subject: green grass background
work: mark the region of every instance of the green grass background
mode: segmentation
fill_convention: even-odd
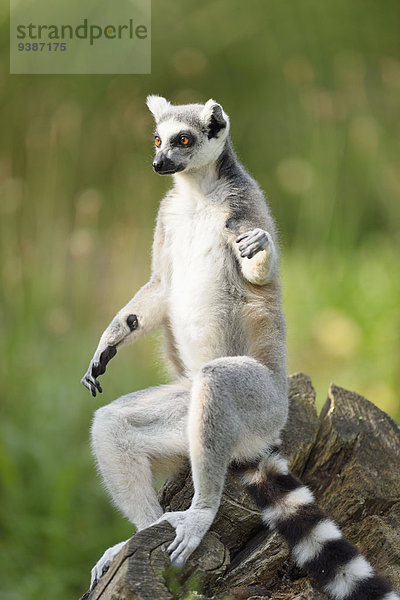
[[[394,1],[349,0],[216,0],[153,0],[152,76],[8,76],[8,8],[1,7],[0,88],[0,291],[1,409],[0,432],[0,600],[76,599],[87,587],[90,567],[106,547],[130,535],[131,526],[112,508],[96,474],[87,439],[93,410],[123,393],[166,380],[155,335],[120,353],[103,378],[104,395],[94,400],[79,383],[106,323],[148,277],[152,228],[159,201],[171,182],[155,176],[151,169],[153,121],[144,104],[147,93],[159,93],[176,102],[219,100],[231,117],[233,139],[239,155],[267,193],[281,232],[284,304],[288,325],[289,370],[310,373],[322,404],[330,382],[359,391],[399,420],[399,369],[400,73],[399,3]]]

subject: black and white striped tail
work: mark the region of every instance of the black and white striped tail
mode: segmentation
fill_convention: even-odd
[[[400,600],[400,598],[383,579],[376,574],[372,567],[353,545],[343,538],[341,532],[335,523],[315,504],[312,492],[289,472],[287,461],[279,453],[275,447],[260,461],[254,463],[232,464],[233,469],[241,475],[244,483],[261,509],[264,523],[281,534],[286,539],[296,564],[319,582],[328,594],[336,600]]]

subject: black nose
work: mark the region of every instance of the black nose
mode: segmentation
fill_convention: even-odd
[[[163,175],[170,175],[178,172],[184,169],[183,165],[179,163],[176,163],[167,156],[160,152],[154,159],[152,166],[156,173]]]
[[[154,160],[152,165],[154,170],[154,171],[159,172],[163,170],[164,164],[164,159],[161,155],[160,157],[158,157]]]

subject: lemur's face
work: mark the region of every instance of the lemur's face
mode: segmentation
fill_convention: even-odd
[[[153,163],[154,170],[161,175],[169,175],[180,172],[200,169],[210,163],[214,162],[222,152],[229,130],[229,119],[219,104],[210,99],[205,105],[196,104],[173,106],[166,99],[158,96],[148,96],[147,104],[156,121],[156,128],[154,136],[155,149],[156,153]]]

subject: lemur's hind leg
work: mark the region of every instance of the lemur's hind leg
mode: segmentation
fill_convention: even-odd
[[[153,477],[152,466],[160,459],[171,459],[172,466],[176,457],[187,455],[186,421],[190,394],[189,388],[182,384],[172,384],[151,388],[124,396],[96,411],[92,427],[92,445],[102,476],[115,504],[123,513],[139,530],[149,526],[161,516],[162,511],[153,488]]]
[[[180,459],[188,454],[186,424],[190,393],[189,385],[183,383],[160,386],[127,395],[96,411],[92,428],[92,445],[102,476],[115,504],[139,530],[152,525],[162,514],[162,510],[153,487],[153,471],[161,460],[164,467],[168,464],[172,469]],[[107,550],[92,570],[91,588],[105,571],[125,542],[121,542]]]
[[[267,445],[275,443],[286,420],[287,410],[286,378],[275,378],[267,368],[252,358],[246,357],[224,357],[212,361],[204,366],[195,378],[192,386],[190,408],[188,416],[188,432],[190,455],[195,493],[190,508],[185,511],[164,514],[159,521],[166,520],[176,528],[176,537],[169,549],[172,562],[177,566],[184,564],[189,556],[199,544],[212,523],[218,509],[228,466],[233,457],[253,459],[261,455]]]

